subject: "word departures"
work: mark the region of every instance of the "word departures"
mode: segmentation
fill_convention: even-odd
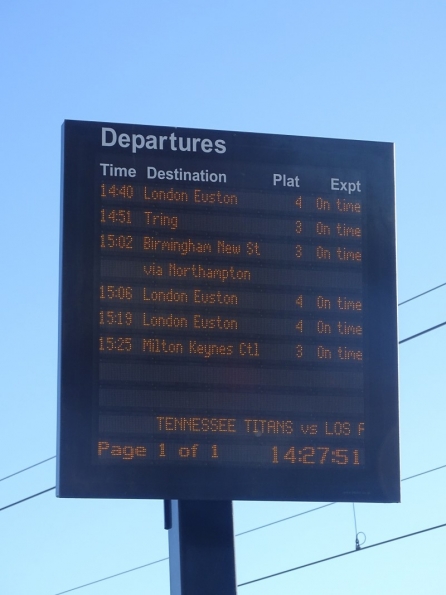
[[[64,497],[152,498],[214,500],[289,500],[389,502],[399,501],[397,359],[393,145],[382,143],[118,124],[65,121],[63,131],[61,300],[57,495]]]

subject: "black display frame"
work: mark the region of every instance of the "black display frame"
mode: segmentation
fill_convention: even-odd
[[[58,407],[57,494],[61,497],[194,499],[199,500],[274,500],[398,502],[400,498],[398,412],[398,385],[394,151],[393,143],[357,141],[264,134],[94,122],[66,121],[63,126],[62,157],[60,321],[59,354]],[[369,355],[364,365],[367,388],[367,465],[362,469],[297,467],[263,468],[238,465],[216,468],[204,464],[198,467],[186,467],[171,463],[165,467],[100,465],[92,463],[91,439],[94,422],[92,395],[98,391],[98,365],[93,346],[97,344],[95,313],[95,284],[98,274],[94,251],[98,249],[98,227],[95,217],[95,201],[91,199],[97,178],[94,166],[96,156],[107,152],[101,145],[101,130],[108,126],[120,134],[196,136],[225,140],[227,152],[223,158],[236,171],[240,162],[255,164],[273,163],[310,169],[318,167],[362,171],[366,181],[367,213],[365,235],[368,255],[364,270],[364,294],[368,305],[365,315],[368,331],[363,340]],[[181,155],[192,164],[197,158],[210,164],[222,159],[221,155],[201,152]],[[129,164],[142,158],[141,151],[134,155],[129,146],[115,147],[109,153],[122,156]],[[175,155],[166,151],[162,158],[167,164]],[[152,158],[147,150],[143,157]]]

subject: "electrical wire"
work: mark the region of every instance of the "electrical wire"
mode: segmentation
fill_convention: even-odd
[[[410,340],[420,336],[446,325],[446,321],[435,326],[420,332],[416,334],[399,341],[399,344],[403,343]]]
[[[10,478],[14,476],[24,472],[28,470],[44,463],[57,457],[56,456],[56,455],[53,456],[48,458],[32,465],[20,470],[2,478],[0,478],[0,482]]]
[[[300,516],[337,504],[336,502],[332,502],[305,511],[300,513],[283,518],[260,526],[235,534],[236,538],[237,537],[262,529],[282,522],[287,521]],[[420,476],[440,470],[446,468],[446,464],[406,477],[401,479],[401,482],[416,478]],[[355,532],[356,530],[356,515],[354,510]]]
[[[419,294],[415,296],[403,301],[397,304],[400,306],[418,298],[444,286],[446,286],[446,282]]]
[[[119,573],[112,575],[75,587],[68,590],[57,593],[54,595],[62,595],[97,583],[114,578],[121,575],[135,571],[160,562],[169,560],[169,557],[166,557]],[[304,515],[336,504],[335,501],[297,514],[245,531],[235,534],[236,537],[255,531],[260,529]]]
[[[1,508],[0,507],[0,512],[19,504],[48,492],[54,490],[55,486],[52,487],[37,493],[20,500],[12,503],[8,505]]]
[[[431,527],[407,534],[403,535],[380,542],[359,548],[360,549],[351,550],[329,557],[295,567],[269,575],[241,583],[236,586],[241,587],[247,585],[295,571],[311,566],[335,559],[351,554],[353,554],[359,551],[364,551],[376,547],[407,538],[419,535],[437,529],[446,527],[446,523]]]
[[[446,465],[441,465],[441,466],[427,470],[411,476],[401,479],[401,482],[405,481],[424,475],[441,469],[446,468]]]
[[[140,566],[135,568],[130,569],[104,578],[93,581],[58,593],[54,595],[62,595],[91,585],[123,575],[149,566],[165,561],[170,558],[166,557]]]
[[[336,504],[336,502],[330,502],[332,503],[325,504],[305,511],[300,513],[283,518],[251,529],[235,534],[236,537],[262,529],[282,522],[313,512]]]

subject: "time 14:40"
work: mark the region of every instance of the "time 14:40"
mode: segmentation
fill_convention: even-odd
[[[125,185],[107,184],[103,183],[101,186],[101,198],[113,198],[132,199],[134,195],[134,189],[132,185]]]

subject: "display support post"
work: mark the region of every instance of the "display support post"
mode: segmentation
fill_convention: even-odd
[[[170,595],[237,595],[236,581],[233,518],[232,501],[196,501],[174,500],[165,502],[166,526],[169,530],[170,582]]]

